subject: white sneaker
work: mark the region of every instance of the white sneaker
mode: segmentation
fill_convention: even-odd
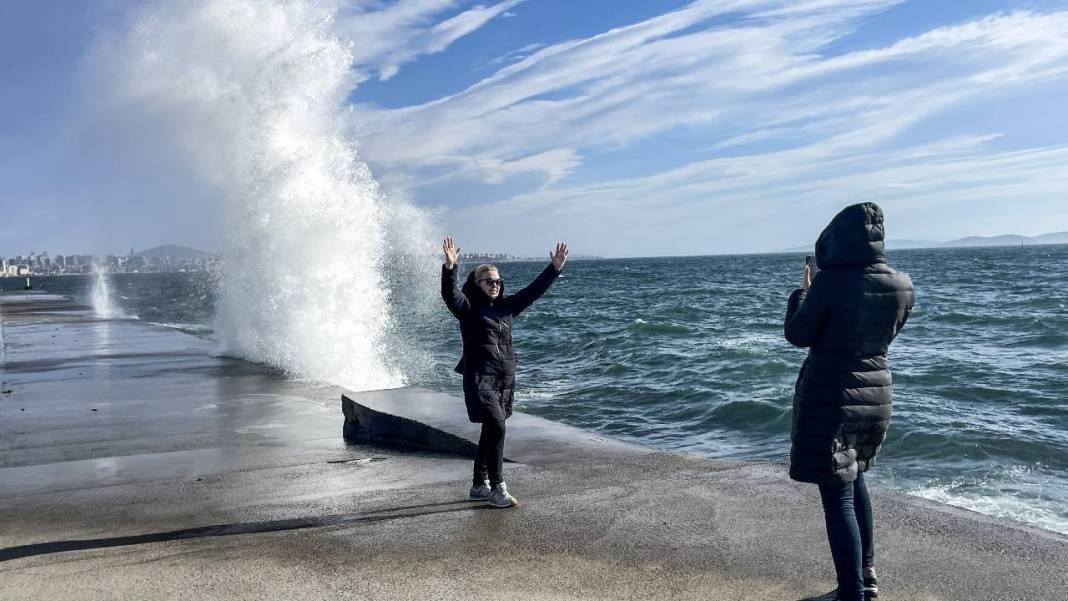
[[[863,571],[865,601],[875,601],[878,597],[878,592],[877,579],[874,567],[865,567]]]
[[[513,496],[508,493],[506,484],[502,482],[493,488],[492,492],[488,500],[488,504],[500,508],[514,507],[519,505],[519,503]]]
[[[485,501],[490,499],[492,492],[492,490],[489,485],[489,481],[487,480],[481,485],[474,485],[470,488],[469,495],[469,501]]]

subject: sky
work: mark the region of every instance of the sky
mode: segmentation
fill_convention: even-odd
[[[316,0],[314,5],[331,13],[331,33],[351,45],[353,64],[337,113],[388,202],[403,201],[425,210],[435,235],[451,234],[465,250],[541,256],[562,239],[577,253],[610,257],[766,252],[809,245],[837,210],[854,202],[875,201],[884,208],[889,239],[946,240],[972,235],[1037,234],[1068,230],[1068,118],[1060,106],[1068,95],[1068,0],[939,2],[888,0],[582,0]],[[8,0],[0,8],[0,257],[37,252],[101,254],[175,243],[215,251],[226,234],[223,191],[175,158],[174,129],[156,128],[120,111],[103,116],[94,99],[109,92],[93,77],[103,41],[123,36],[145,15],[166,20],[170,11],[121,0],[50,2]],[[240,4],[251,0],[190,0],[190,5]]]

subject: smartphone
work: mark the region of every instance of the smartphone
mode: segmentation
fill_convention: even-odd
[[[807,255],[805,258],[805,264],[810,268],[811,276],[814,279],[817,273],[819,272],[819,268],[814,255]]]

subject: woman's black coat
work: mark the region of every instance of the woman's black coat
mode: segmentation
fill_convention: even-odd
[[[892,270],[885,261],[883,214],[876,204],[864,203],[847,207],[834,218],[816,242],[816,259],[820,270],[807,291],[799,289],[790,296],[784,326],[785,338],[792,344],[810,349],[797,380],[794,393],[790,477],[802,482],[843,484],[851,482],[873,464],[883,441],[891,418],[892,382],[887,355],[889,345],[904,325],[913,306],[913,289],[909,275]]]
[[[512,318],[519,314],[545,293],[558,276],[560,272],[550,263],[529,286],[510,296],[505,296],[503,282],[498,298],[492,301],[474,281],[474,271],[469,274],[461,292],[456,291],[456,268],[442,267],[441,288],[442,297],[449,309],[460,322],[463,345],[463,356],[455,371],[463,374],[464,397],[469,419],[473,422],[483,422],[489,420],[503,420],[511,416],[514,399],[516,360],[511,331]]]

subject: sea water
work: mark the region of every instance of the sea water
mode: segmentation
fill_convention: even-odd
[[[515,321],[514,334],[518,358],[518,410],[641,444],[723,458],[785,462],[788,457],[792,391],[805,351],[791,346],[781,336],[786,299],[800,280],[803,255],[759,255],[571,261],[551,291]],[[871,476],[876,484],[1068,534],[1068,246],[894,251],[891,264],[911,275],[916,289],[916,309],[889,353],[894,379],[894,414],[886,443]],[[125,313],[200,336],[214,337],[216,289],[207,274],[113,274],[113,297]],[[387,347],[401,350],[392,368],[401,374],[402,383],[460,395],[461,380],[452,371],[461,349],[457,323],[436,297],[437,306],[423,315],[395,308]],[[508,290],[515,291],[530,281],[545,264],[518,262],[500,265]],[[83,296],[91,289],[88,277],[36,278],[34,287]],[[405,277],[396,277],[389,296],[404,297]],[[315,289],[303,285],[292,294],[315,296]],[[413,364],[410,356],[428,358]]]

